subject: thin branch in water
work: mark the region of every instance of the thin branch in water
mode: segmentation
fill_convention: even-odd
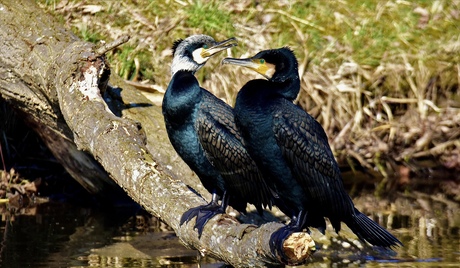
[[[6,167],[5,163],[2,149],[2,145],[0,141],[0,155],[2,162],[4,171],[6,174]]]

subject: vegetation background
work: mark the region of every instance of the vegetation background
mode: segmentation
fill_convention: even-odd
[[[343,0],[331,1],[309,0],[254,1],[182,0],[137,0],[119,1],[73,0],[67,1],[37,0],[44,9],[56,15],[82,39],[97,43],[112,41],[124,35],[132,37],[129,42],[108,54],[114,72],[133,83],[156,103],[161,104],[162,95],[170,79],[171,46],[174,40],[194,34],[208,34],[219,40],[235,36],[240,45],[227,52],[230,57],[248,57],[264,49],[290,46],[295,52],[300,63],[301,90],[297,102],[321,123],[329,137],[331,146],[340,164],[355,171],[364,171],[365,176],[354,175],[354,181],[368,182],[376,186],[376,194],[397,187],[411,188],[434,183],[455,199],[460,199],[460,185],[457,174],[460,169],[460,0],[369,0],[359,1]],[[222,54],[197,73],[202,86],[232,105],[239,88],[257,75],[245,69],[219,65]]]
[[[458,203],[447,199],[460,200],[460,55],[460,0],[442,1],[362,0],[294,1],[140,0],[115,1],[77,0],[36,0],[46,12],[51,13],[82,39],[99,44],[112,41],[128,34],[131,38],[128,43],[107,54],[113,71],[138,88],[156,104],[161,105],[162,96],[170,80],[171,46],[174,40],[194,34],[208,34],[220,40],[236,36],[240,45],[228,51],[228,56],[248,57],[263,49],[289,46],[294,50],[300,62],[301,92],[296,102],[316,118],[326,130],[331,146],[344,173],[348,189],[361,210],[398,235],[406,246],[398,250],[402,266],[424,265],[428,262],[443,262],[443,267],[458,264]],[[93,228],[97,220],[82,207],[94,207],[100,204],[69,176],[40,140],[10,107],[0,98],[0,168],[0,199],[3,222],[4,242],[10,250],[2,254],[14,258],[12,268],[38,264],[29,255],[17,257],[20,252],[34,252],[42,258],[62,247],[66,262],[71,248],[82,264],[107,264],[109,259],[115,260],[117,268],[124,259],[131,265],[138,256],[126,250],[121,254],[108,247],[104,251],[92,251],[89,262],[79,241],[85,241],[87,248],[98,248],[101,244],[93,242],[109,230],[101,224],[102,231]],[[197,73],[201,85],[232,105],[239,88],[249,80],[261,77],[245,69],[219,65],[225,55],[219,54]],[[315,240],[329,247],[331,257],[319,255],[317,263],[344,266],[341,238],[355,237],[345,229],[338,235],[328,231],[328,239],[316,232]],[[144,212],[134,217],[122,227],[123,238],[133,236],[134,232],[152,230],[170,231],[167,237],[173,237],[170,228]],[[77,210],[56,211],[55,203],[49,202],[39,210],[27,207],[29,203],[47,202],[48,199],[78,205]],[[397,193],[389,198],[378,198],[360,193],[364,187],[375,191],[376,196]],[[121,222],[125,218],[104,207],[104,213],[110,214],[108,222],[115,225],[113,215]],[[57,229],[72,235],[63,245],[64,236],[59,231],[57,240],[49,235]],[[70,227],[56,218],[59,213],[70,219]],[[141,249],[156,247],[151,236]],[[29,218],[22,227],[18,212]],[[172,244],[173,251],[180,255],[178,244]],[[18,238],[11,235],[21,230],[25,233]],[[104,242],[115,239],[110,235],[103,237]],[[24,260],[27,264],[15,265],[17,260]],[[26,243],[11,247],[17,240]],[[157,240],[164,246],[164,235]],[[79,223],[74,219],[83,213]]]

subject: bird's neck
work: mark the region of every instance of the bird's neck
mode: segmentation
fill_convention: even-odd
[[[238,95],[241,95],[241,98],[248,99],[269,99],[282,97],[291,101],[295,100],[300,90],[300,83],[299,79],[286,79],[281,82],[277,81],[260,79],[256,79],[248,82],[240,91]]]
[[[194,75],[193,71],[182,70],[178,70],[173,76],[169,84],[165,96],[172,97],[177,104],[188,102],[193,102],[200,99],[202,93],[198,81]]]
[[[287,79],[281,82],[272,82],[273,86],[272,88],[273,92],[277,95],[281,95],[282,97],[291,101],[294,101],[297,97],[298,94],[300,90],[300,80],[296,77],[297,78],[293,78]]]
[[[167,115],[172,118],[177,118],[177,120],[182,120],[186,117],[191,115],[195,111],[198,104],[201,100],[202,96],[202,91],[197,80],[192,72],[180,70],[174,74],[169,84],[163,99],[163,112]]]
[[[202,66],[199,65],[187,58],[182,56],[175,56],[173,59],[171,66],[171,75],[173,76],[179,71],[186,71],[191,72],[193,76]]]

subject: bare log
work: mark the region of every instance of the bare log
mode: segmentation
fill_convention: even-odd
[[[131,197],[148,211],[172,227],[183,243],[187,246],[236,266],[263,266],[280,264],[280,259],[270,251],[269,243],[271,234],[283,225],[279,223],[269,223],[258,226],[243,224],[228,215],[217,216],[208,222],[200,240],[193,227],[194,221],[179,227],[180,216],[189,208],[205,204],[205,200],[189,189],[188,185],[207,196],[197,178],[179,158],[172,148],[167,137],[160,108],[153,105],[141,94],[115,76],[110,76],[110,69],[103,55],[104,48],[96,49],[93,44],[81,41],[29,1],[5,0],[0,5],[0,95],[14,107],[21,111],[25,118],[40,135],[59,161],[65,166],[69,173],[91,192],[99,192],[116,184],[122,187]],[[304,261],[312,253],[312,240],[307,234],[288,238],[285,249],[288,259],[282,262],[296,264]]]

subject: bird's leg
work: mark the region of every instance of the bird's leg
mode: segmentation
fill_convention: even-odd
[[[228,206],[230,197],[229,196],[226,191],[225,191],[223,195],[222,201],[221,204],[222,213],[225,213],[227,206]]]
[[[270,248],[273,255],[280,258],[283,262],[287,263],[288,258],[284,252],[284,248],[283,245],[285,240],[293,233],[302,231],[307,221],[307,211],[301,210],[298,215],[292,216],[291,220],[289,224],[281,228],[272,234],[270,238]],[[310,232],[307,227],[307,232],[310,233]]]
[[[218,201],[220,200],[220,196],[218,195],[214,192],[212,195],[212,198],[210,203],[204,206],[201,207],[204,208],[209,208],[207,207],[214,208],[219,206],[219,205]]]
[[[308,212],[301,210],[297,216],[294,223],[295,229],[296,227],[298,231],[302,231],[304,227],[306,227],[307,218]],[[310,232],[308,228],[306,228],[308,233],[310,234]]]

